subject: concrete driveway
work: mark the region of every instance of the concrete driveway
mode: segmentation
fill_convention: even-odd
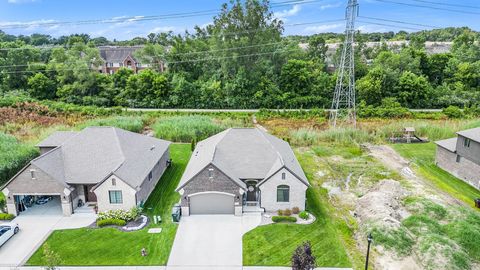
[[[63,217],[61,211],[57,204],[52,201],[46,205],[32,208],[18,216],[12,221],[19,224],[20,232],[15,235],[4,245],[0,249],[0,267],[15,267],[24,264],[28,259],[50,234],[54,229],[63,229],[84,227],[92,223],[96,219],[95,215],[85,214],[75,214],[70,217]]]
[[[196,269],[241,269],[242,265],[242,237],[244,233],[254,228],[260,224],[261,218],[260,214],[253,214],[240,217],[229,215],[194,215],[187,217],[182,217],[169,258],[167,266],[168,269],[192,269],[193,266]]]

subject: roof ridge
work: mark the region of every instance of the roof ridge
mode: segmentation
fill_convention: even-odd
[[[262,135],[263,138],[267,141],[270,146],[274,151],[279,159],[282,166],[285,166],[285,164],[284,160],[282,156],[278,150],[266,136],[266,134],[259,129],[257,128],[253,128]]]
[[[116,127],[110,127],[113,131],[115,140],[117,144],[118,148],[119,148],[122,155],[122,159],[123,159],[119,166],[118,165],[117,170],[124,162],[125,164],[126,159],[125,155],[124,150],[122,147],[122,144],[120,142]]]
[[[213,163],[214,161],[215,156],[217,151],[218,144],[226,137],[226,133],[227,135],[232,129],[233,128],[229,128],[225,130],[221,133],[223,133],[221,137],[215,144],[213,152],[211,159],[211,161],[209,162]]]

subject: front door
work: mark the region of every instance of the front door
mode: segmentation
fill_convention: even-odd
[[[247,197],[246,201],[248,202],[252,202],[257,201],[257,191],[256,186],[257,182],[255,181],[248,181],[246,182],[247,186]]]
[[[84,192],[86,200],[86,202],[97,202],[97,198],[94,192],[91,191],[91,190],[94,185],[84,185]]]

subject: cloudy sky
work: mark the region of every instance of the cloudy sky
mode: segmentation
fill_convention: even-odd
[[[104,36],[110,39],[124,40],[137,36],[145,36],[149,33],[171,31],[178,33],[193,29],[195,25],[201,26],[210,23],[213,15],[224,1],[219,0],[58,0],[0,0],[0,29],[10,34],[23,34],[42,33],[58,36],[74,33],[88,33],[93,37]],[[357,26],[361,31],[368,32],[398,30],[414,31],[434,27],[459,26],[467,26],[480,31],[480,0],[360,0],[360,17]],[[277,5],[287,0],[273,0],[275,16],[285,21],[285,35],[299,34],[303,35],[324,32],[342,32],[344,28],[343,21],[347,0],[307,0],[303,3]],[[176,13],[175,18],[165,18],[164,14],[171,16]],[[399,22],[413,23],[411,25],[401,24]]]

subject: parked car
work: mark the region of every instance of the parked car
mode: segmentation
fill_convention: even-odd
[[[17,223],[13,223],[12,221],[12,223],[2,224],[0,224],[0,246],[1,246],[7,242],[11,237],[19,232],[19,227]]]
[[[52,197],[50,196],[43,196],[39,198],[38,198],[36,202],[37,205],[41,205],[45,204],[51,200],[52,200]]]

